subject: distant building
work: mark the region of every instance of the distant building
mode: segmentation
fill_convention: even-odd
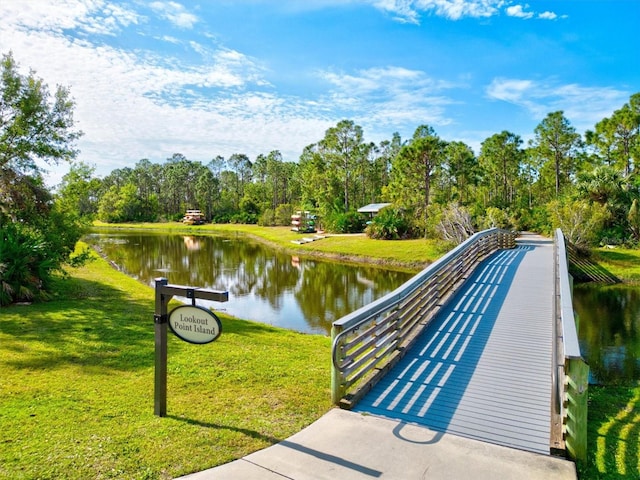
[[[369,214],[371,219],[380,212],[379,211],[386,207],[391,205],[391,203],[373,203],[362,207],[357,210],[360,213]]]

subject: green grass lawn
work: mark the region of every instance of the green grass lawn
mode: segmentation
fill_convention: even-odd
[[[46,303],[0,309],[0,479],[170,478],[225,463],[284,439],[316,420],[330,408],[330,341],[327,337],[301,334],[222,316],[223,333],[215,343],[194,346],[169,335],[167,418],[154,417],[154,290],[111,269],[105,261],[98,259],[82,268],[70,271],[70,278],[57,280],[54,299]]]
[[[640,478],[640,387],[602,386],[589,386],[588,425],[588,461],[578,463],[579,480],[611,480],[634,479]]]

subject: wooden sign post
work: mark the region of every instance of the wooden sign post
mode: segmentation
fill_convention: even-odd
[[[171,328],[178,337],[190,343],[200,344],[209,343],[218,338],[221,333],[221,325],[219,320],[212,311],[195,306],[195,299],[201,299],[222,302],[228,301],[228,292],[203,289],[177,285],[169,285],[167,278],[155,278],[155,312],[154,316],[155,330],[155,382],[154,411],[156,416],[166,417],[167,391],[167,339],[168,325],[171,324]],[[177,295],[192,299],[192,307],[184,306],[178,307],[172,311],[170,316],[167,311],[170,300]]]

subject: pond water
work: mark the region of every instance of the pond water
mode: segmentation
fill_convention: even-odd
[[[409,279],[411,274],[367,266],[357,266],[293,256],[267,247],[240,235],[227,237],[217,236],[200,236],[119,231],[91,234],[86,239],[88,243],[97,245],[107,257],[126,273],[146,284],[153,286],[155,278],[164,277],[172,284],[229,291],[229,301],[224,303],[198,301],[199,305],[208,306],[237,317],[307,333],[329,334],[332,322],[390,292]]]
[[[582,352],[590,367],[591,373],[591,383],[608,384],[635,385],[640,379],[640,287],[619,285],[605,286],[594,284],[576,284],[574,291],[574,308],[579,317],[578,332]]]

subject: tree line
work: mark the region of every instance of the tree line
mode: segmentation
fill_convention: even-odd
[[[584,246],[602,241],[609,243],[636,242],[640,239],[640,214],[637,207],[640,196],[640,92],[581,136],[561,111],[549,113],[536,127],[528,144],[515,132],[503,131],[483,140],[478,155],[465,142],[442,139],[430,125],[419,125],[411,138],[404,139],[397,133],[377,144],[365,141],[362,127],[347,119],[326,130],[324,138],[304,148],[297,161],[285,161],[277,149],[252,160],[246,155],[217,156],[204,165],[177,153],[160,165],[143,158],[132,167],[117,169],[101,179],[95,177],[93,168],[83,163],[74,163],[59,188],[58,201],[83,216],[108,222],[166,221],[180,220],[187,209],[200,209],[210,222],[258,223],[264,225],[288,225],[293,211],[304,210],[317,214],[324,229],[341,232],[363,231],[367,218],[358,214],[357,209],[369,203],[392,203],[370,222],[366,232],[377,238],[427,237],[436,235],[459,242],[475,230],[493,226],[545,232],[562,225],[572,241]]]
[[[364,231],[374,238],[440,237],[458,243],[476,230],[494,226],[543,232],[559,226],[576,245],[587,247],[599,242],[636,244],[640,239],[640,92],[581,136],[561,111],[549,113],[536,127],[527,145],[515,132],[503,131],[483,140],[478,155],[465,142],[442,139],[431,125],[419,125],[411,138],[404,139],[397,133],[377,144],[365,141],[362,127],[347,119],[326,130],[323,138],[303,149],[297,161],[286,161],[277,149],[250,159],[247,155],[215,156],[207,164],[190,160],[178,152],[161,164],[142,159],[130,167],[115,170],[103,178],[96,177],[94,167],[75,160],[79,153],[74,144],[83,133],[74,128],[74,103],[67,88],[57,87],[54,92],[32,71],[24,76],[10,53],[2,56],[0,67],[0,305],[46,297],[53,274],[67,263],[82,261],[88,254],[74,252],[77,241],[95,218],[108,222],[179,221],[188,209],[201,209],[208,221],[289,225],[292,213],[301,209],[316,214],[323,229],[339,232]],[[55,192],[46,187],[38,160],[51,164],[69,162],[72,166]],[[370,220],[356,212],[362,205],[383,202],[391,204]]]

